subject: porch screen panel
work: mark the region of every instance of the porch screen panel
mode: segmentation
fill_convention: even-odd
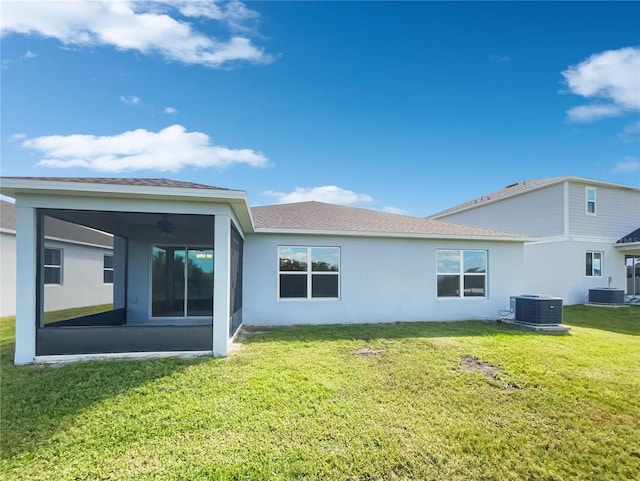
[[[230,299],[232,318],[230,329],[230,335],[233,335],[242,322],[242,282],[243,260],[243,239],[236,229],[232,227],[231,232],[231,273],[230,277],[231,281],[231,299]]]
[[[183,317],[185,313],[185,265],[186,251],[184,248],[166,247],[157,247],[153,247],[152,274],[152,317]]]
[[[214,268],[213,259],[213,249],[192,249],[188,249],[187,276],[187,316],[213,316],[213,272]]]

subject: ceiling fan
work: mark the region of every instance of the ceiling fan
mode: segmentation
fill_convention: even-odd
[[[162,219],[157,221],[156,223],[156,227],[157,227],[161,234],[172,234],[173,232],[173,227],[174,223],[172,221],[168,220],[169,215],[167,214],[163,214]]]

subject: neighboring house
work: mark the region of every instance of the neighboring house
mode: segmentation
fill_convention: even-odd
[[[524,285],[527,293],[553,295],[564,299],[565,304],[579,304],[587,301],[589,289],[603,287],[623,288],[628,295],[640,295],[640,188],[608,183],[577,177],[564,176],[516,183],[498,191],[445,210],[429,217],[431,219],[510,231],[536,237],[534,241],[525,244]]]
[[[245,192],[163,179],[23,178],[1,178],[0,192],[16,199],[17,249],[17,302],[15,363],[23,363],[101,355],[106,353],[156,355],[183,352],[225,356],[240,325],[279,325],[336,323],[355,323],[496,318],[499,310],[509,307],[509,297],[524,292],[523,243],[529,238],[507,232],[315,202],[249,208]],[[107,313],[45,324],[43,318],[43,248],[46,244],[43,227],[43,218],[51,217],[113,234],[113,309]]]
[[[42,254],[44,312],[72,308],[108,304],[113,303],[112,274],[113,240],[111,235],[51,217],[45,217],[43,226],[44,234],[44,250]],[[0,199],[0,316],[13,316],[16,312],[16,212],[14,204]]]

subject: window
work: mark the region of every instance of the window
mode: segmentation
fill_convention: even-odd
[[[103,260],[103,283],[108,284],[113,284],[113,255],[104,255]]]
[[[213,316],[214,252],[212,248],[196,248],[181,246],[154,246],[152,250],[152,294],[151,313],[152,317],[186,317]]]
[[[596,189],[592,187],[586,187],[585,191],[586,213],[589,215],[596,215]]]
[[[487,251],[475,250],[437,250],[437,297],[487,297]]]
[[[314,247],[278,246],[279,275],[279,299],[286,299],[292,298],[305,299],[318,298],[339,299],[339,281],[340,247]]]
[[[62,249],[52,248],[45,248],[44,263],[44,284],[52,285],[53,284],[62,285]]]
[[[586,252],[586,276],[591,277],[602,277],[602,252]]]

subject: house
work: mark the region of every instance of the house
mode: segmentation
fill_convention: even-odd
[[[628,295],[640,295],[640,188],[609,183],[577,177],[563,176],[516,183],[495,192],[436,213],[430,219],[511,231],[534,237],[533,241],[525,243],[524,286],[527,292],[546,294],[563,298],[566,304],[586,303],[589,289],[604,287],[624,289]]]
[[[51,217],[45,217],[43,228],[44,232],[43,286],[45,303],[43,307],[45,312],[81,307],[109,304],[113,303],[112,276],[113,240],[111,235]],[[16,312],[16,232],[15,228],[16,218],[15,204],[0,199],[0,299],[0,316],[13,316]]]
[[[240,325],[284,325],[330,323],[359,323],[496,318],[499,310],[509,308],[509,296],[523,292],[523,244],[527,237],[498,230],[314,202],[249,208],[245,191],[159,179],[47,178],[3,177],[0,186],[1,193],[16,199],[17,263],[17,299],[15,360],[16,364],[101,356],[157,356],[183,353],[225,356]],[[46,324],[44,318],[46,265],[44,227],[47,217],[95,229],[113,235],[113,310],[103,313]]]

